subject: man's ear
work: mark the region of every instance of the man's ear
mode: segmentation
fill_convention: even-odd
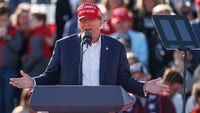
[[[103,19],[99,19],[100,30],[102,28],[103,28],[104,19],[103,21]]]

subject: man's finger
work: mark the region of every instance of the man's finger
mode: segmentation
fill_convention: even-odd
[[[25,77],[29,77],[28,74],[27,74],[22,70],[20,70],[20,74]]]
[[[155,78],[155,83],[159,85],[163,84],[163,81],[161,77],[160,77],[156,79]]]
[[[11,85],[21,89],[24,87],[20,86],[22,85],[17,82],[11,82],[13,81],[9,82]]]
[[[161,80],[163,79],[160,77],[154,80],[157,82]]]
[[[17,83],[13,82],[9,82],[11,85],[17,87]]]

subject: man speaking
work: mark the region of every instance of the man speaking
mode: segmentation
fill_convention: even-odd
[[[100,33],[100,29],[103,23],[102,13],[96,4],[86,3],[80,6],[77,10],[78,20],[78,25],[81,33],[74,34],[70,36],[65,37],[57,41],[56,42],[52,57],[44,73],[36,77],[32,78],[21,70],[21,78],[10,78],[10,84],[19,88],[32,88],[36,85],[50,85],[54,84],[65,85],[79,85],[88,86],[111,85],[120,85],[127,91],[135,94],[141,96],[145,96],[146,92],[157,94],[168,94],[169,89],[167,85],[158,84],[161,82],[161,78],[156,79],[145,83],[137,81],[131,77],[129,65],[126,57],[126,53],[124,45],[115,39],[111,37],[104,35]],[[90,32],[91,34],[91,43],[83,44],[83,33]]]

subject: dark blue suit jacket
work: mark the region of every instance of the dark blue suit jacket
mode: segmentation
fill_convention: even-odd
[[[131,77],[130,70],[126,54],[124,45],[115,39],[105,35],[101,35],[101,43],[100,64],[100,85],[120,85],[126,90],[129,92],[142,96],[144,96],[143,87],[143,83],[138,82],[134,79]],[[35,78],[37,85],[46,84],[46,85],[50,84],[71,85],[77,85],[78,83],[78,78],[80,54],[80,40],[81,42],[80,34],[75,34],[68,37],[65,37],[61,39],[56,42],[53,54],[49,63],[44,73],[39,76]]]

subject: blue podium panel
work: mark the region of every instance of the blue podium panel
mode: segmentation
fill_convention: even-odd
[[[122,111],[126,109],[131,108],[135,102],[135,99],[130,96],[121,86],[78,86],[80,85],[72,86],[68,85],[52,86],[39,86],[39,85],[35,87],[31,97],[30,104],[36,111],[49,111],[49,113],[104,113]]]

